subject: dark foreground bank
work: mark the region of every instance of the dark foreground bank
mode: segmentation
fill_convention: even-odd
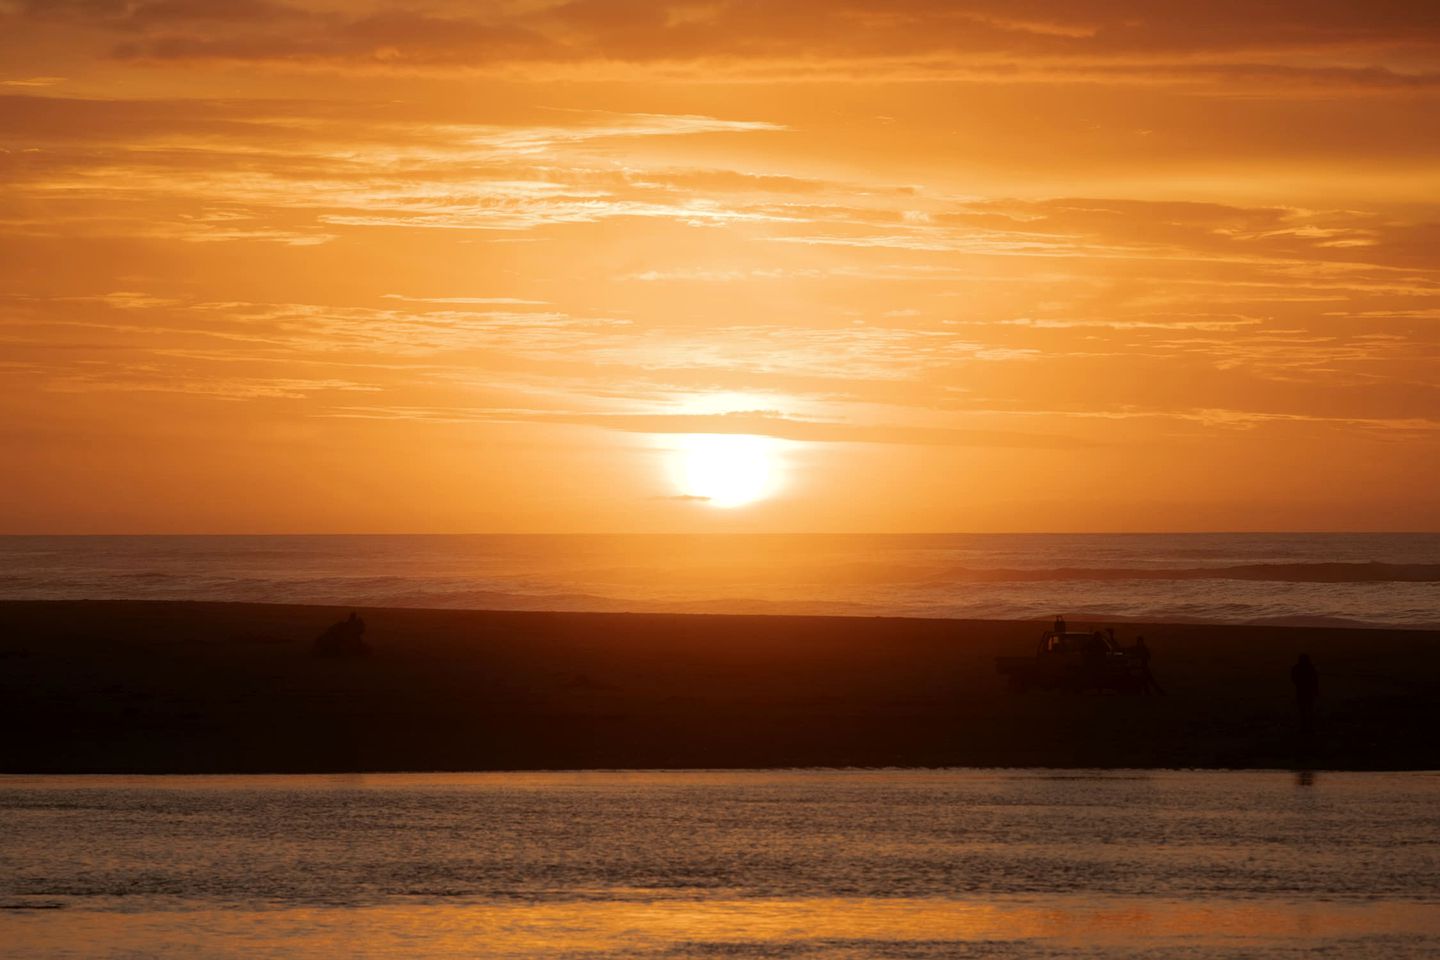
[[[1029,654],[1044,625],[1010,622],[840,618],[687,616],[363,609],[369,657],[316,658],[311,641],[350,609],[297,606],[142,602],[42,603],[0,602],[0,772],[251,772],[839,766],[1277,767],[1303,765],[1332,769],[1435,769],[1440,767],[1440,639],[1436,632],[1182,625],[1122,625],[1120,642],[1145,634],[1167,697],[1008,693],[992,666],[995,656]],[[1310,652],[1322,675],[1318,732],[1312,744],[1300,741],[1289,668],[1299,651]]]

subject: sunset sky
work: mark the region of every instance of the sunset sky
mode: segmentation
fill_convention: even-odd
[[[1440,530],[1440,4],[1325,0],[1159,4],[1137,0],[721,0],[717,2],[353,0],[0,0],[0,532]],[[683,458],[710,434],[746,435],[773,468],[763,498],[736,507],[685,487]]]

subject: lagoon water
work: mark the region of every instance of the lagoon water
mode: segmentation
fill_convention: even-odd
[[[1383,626],[1440,629],[1440,534],[1089,534],[525,536],[268,536],[0,537],[0,600],[193,600],[485,609],[818,614],[1044,620],[1062,612],[1078,620]]]
[[[1440,956],[1440,774],[987,771],[949,770],[388,775],[333,777],[2,777],[0,793],[0,952],[7,957],[349,957],[661,958],[876,957],[1414,958]]]

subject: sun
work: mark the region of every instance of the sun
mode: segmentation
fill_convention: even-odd
[[[711,506],[726,508],[739,507],[768,497],[779,488],[780,468],[775,442],[765,437],[748,435],[712,434],[693,434],[680,436],[671,465],[674,479],[682,495],[706,500]]]

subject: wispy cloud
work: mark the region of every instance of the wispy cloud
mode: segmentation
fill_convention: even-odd
[[[1106,502],[1114,516],[1154,495],[1374,499],[1431,503],[1412,464],[1436,456],[1440,400],[1440,126],[1440,25],[1415,4],[1150,5],[1136,0],[962,0],[477,4],[460,0],[0,0],[0,380],[0,416],[98,452],[68,475],[79,490],[99,464],[134,471],[136,489],[196,470],[227,476],[215,437],[232,430],[321,469],[371,445],[392,454],[374,466],[392,509],[472,451],[494,466],[449,504],[494,504],[499,523],[530,497],[583,526],[631,468],[605,451],[650,449],[642,434],[753,433],[827,451],[805,469],[866,478],[871,518],[910,508],[878,493],[882,474],[916,493],[915,510],[960,527],[1010,497]],[[61,455],[16,441],[6,463],[57,465]],[[1058,480],[1055,451],[1094,452],[1083,472]],[[1333,457],[1347,465],[1336,477],[1288,466]],[[525,463],[526,490],[504,486],[512,463]],[[4,504],[45,498],[0,488]]]
[[[719,414],[611,414],[471,408],[430,408],[343,405],[323,415],[343,419],[397,420],[438,423],[505,422],[541,423],[586,426],[631,433],[749,435],[812,443],[908,444],[958,446],[1041,448],[1082,447],[1090,444],[1072,438],[1014,431],[976,430],[883,423],[871,424],[797,419],[772,411],[736,411]]]
[[[851,76],[975,77],[1022,82],[1038,76],[1223,85],[1288,85],[1383,89],[1434,85],[1434,73],[1415,69],[1416,50],[1433,52],[1440,40],[1433,20],[1416,4],[1314,6],[1293,0],[1258,8],[1219,4],[1176,9],[1112,0],[1028,4],[1022,12],[990,0],[911,0],[881,8],[861,0],[804,0],[781,7],[739,0],[710,3],[483,5],[453,2],[395,2],[381,8],[303,2],[183,3],[46,1],[22,4],[10,20],[73,21],[110,36],[109,53],[116,58],[161,63],[221,61],[358,70],[502,71],[519,65],[569,76],[582,65],[590,69],[642,68],[693,75],[740,72],[764,76]]]
[[[398,300],[411,303],[472,305],[542,306],[547,305],[547,301],[508,297],[416,297],[393,293],[383,294],[384,299]]]

